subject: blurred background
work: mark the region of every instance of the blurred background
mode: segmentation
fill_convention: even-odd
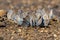
[[[60,14],[60,0],[0,0],[0,9],[5,9],[14,8],[12,7],[17,8],[22,8],[20,7],[26,8],[30,8],[32,5],[35,9],[36,8],[39,6],[43,8],[47,8],[45,9],[50,8],[54,9],[54,14],[60,16],[59,12]]]

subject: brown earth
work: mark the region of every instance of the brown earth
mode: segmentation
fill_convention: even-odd
[[[60,40],[60,20],[55,21],[57,20],[51,20],[50,24],[51,23],[52,24],[47,27],[25,27],[19,26],[16,24],[8,21],[6,17],[7,16],[3,16],[1,17],[0,18],[0,40]],[[55,9],[54,10],[54,14],[60,18],[60,13],[59,15],[60,11],[60,0],[35,0],[31,1],[27,0],[26,1],[22,0],[24,1],[20,0],[11,0],[11,5],[9,5],[10,1],[8,2],[5,0],[0,0],[0,9],[2,9],[6,10],[12,7],[10,6],[13,5],[12,8],[14,6],[16,8],[20,8],[22,6],[22,7],[26,7],[23,5],[29,3],[27,4],[30,5],[32,5],[32,3],[34,7],[38,7],[36,6],[40,5],[44,8],[48,8],[47,7]],[[30,7],[31,6],[29,6],[29,7]],[[21,4],[22,4],[22,5],[21,5]]]

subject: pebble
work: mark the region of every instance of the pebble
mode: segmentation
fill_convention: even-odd
[[[0,27],[6,27],[6,24],[4,22],[0,22]]]
[[[42,29],[40,32],[44,32]]]
[[[21,29],[18,29],[18,32],[21,32]]]
[[[54,33],[54,37],[57,37],[56,33],[55,35]]]
[[[12,35],[11,40],[14,38]]]
[[[45,30],[43,31],[47,33],[48,31],[49,30]]]
[[[4,16],[6,14],[6,10],[0,10],[0,16]]]

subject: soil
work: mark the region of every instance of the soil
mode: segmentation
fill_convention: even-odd
[[[40,3],[42,7],[45,8],[47,8],[47,6],[54,9],[54,14],[59,17],[56,19],[59,19],[59,20],[51,20],[50,24],[51,23],[48,27],[33,27],[29,26],[31,27],[26,27],[20,26],[14,23],[7,20],[6,16],[4,16],[0,17],[0,40],[60,40],[60,16],[59,12],[60,14],[60,0],[37,0],[40,2],[37,3],[36,1],[36,5],[33,6],[40,5]],[[0,0],[0,9],[7,10],[9,7],[9,2],[6,1],[8,0]],[[21,3],[23,7],[24,3],[22,3],[22,0],[10,0],[12,5],[17,6],[15,7],[20,7],[21,5]],[[34,0],[30,2],[32,3],[31,4],[35,2],[35,0]],[[27,4],[29,2],[28,0]],[[29,3],[28,5],[30,5]],[[25,1],[26,1],[27,0],[25,0]],[[43,7],[43,6],[44,6],[45,7]]]

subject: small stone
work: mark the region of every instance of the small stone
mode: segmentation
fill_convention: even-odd
[[[18,29],[18,32],[21,32],[21,29]]]
[[[12,35],[11,40],[14,38]]]
[[[12,34],[14,34],[16,32],[12,30]]]
[[[0,16],[2,16],[6,14],[6,11],[4,10],[0,10]]]
[[[0,22],[0,27],[6,27],[6,24],[4,22]]]
[[[6,31],[9,31],[7,28]]]
[[[55,35],[54,33],[54,37],[57,37],[56,33]]]
[[[43,31],[47,33],[48,31],[49,30],[45,30]]]
[[[42,29],[40,32],[44,32]]]

